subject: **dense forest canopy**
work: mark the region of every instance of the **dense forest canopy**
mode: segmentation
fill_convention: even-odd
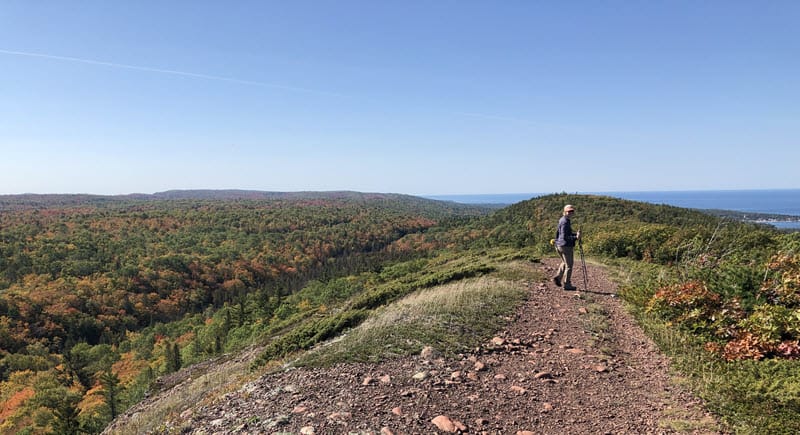
[[[108,370],[113,360],[89,370],[84,363],[99,349],[108,350],[130,340],[131,334],[146,328],[177,321],[199,313],[211,313],[222,306],[239,304],[248,299],[261,301],[262,309],[301,288],[307,281],[349,274],[412,253],[415,244],[398,240],[423,232],[440,220],[484,214],[486,210],[401,195],[346,192],[288,194],[238,191],[176,191],[144,197],[101,197],[82,195],[31,195],[0,198],[0,381],[26,384],[17,378],[50,372],[69,390],[85,397],[98,384],[102,365]],[[18,394],[31,395],[26,388],[2,400],[24,402]]]
[[[28,208],[0,213],[0,314],[8,317],[11,328],[2,349],[17,351],[33,339],[57,350],[68,340],[85,340],[91,344],[115,342],[126,330],[134,330],[157,321],[165,322],[178,319],[186,313],[201,311],[210,305],[217,307],[255,289],[283,293],[335,264],[335,260],[379,251],[409,233],[417,233],[433,225],[441,217],[455,214],[458,209],[424,200],[377,195],[335,194],[329,198],[306,195],[296,199],[252,200],[189,200],[116,202],[94,205],[43,208]]]

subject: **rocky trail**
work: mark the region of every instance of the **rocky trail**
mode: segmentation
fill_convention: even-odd
[[[485,434],[626,434],[722,433],[719,425],[698,400],[677,383],[670,374],[669,363],[624,310],[616,295],[617,289],[600,266],[587,264],[589,291],[583,291],[583,272],[577,267],[572,280],[581,291],[565,291],[550,282],[529,282],[529,297],[510,320],[506,329],[478,348],[455,359],[444,358],[427,349],[417,356],[378,364],[345,364],[323,369],[296,369],[267,375],[219,398],[215,403],[190,406],[168,425],[171,433],[218,434],[430,434],[456,433]],[[557,260],[547,259],[533,267],[542,268],[545,276],[552,276]]]

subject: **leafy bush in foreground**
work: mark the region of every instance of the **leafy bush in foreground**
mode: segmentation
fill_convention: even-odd
[[[704,283],[697,281],[690,281],[663,287],[658,290],[651,300],[648,306],[648,311],[655,312],[668,319],[677,322],[694,330],[708,329],[713,318],[713,313],[720,307],[720,296],[707,288]]]
[[[800,256],[792,254],[781,253],[773,256],[767,267],[768,271],[773,273],[765,281],[761,288],[760,293],[770,304],[791,307],[796,307],[800,306]]]
[[[795,254],[780,253],[773,256],[767,264],[767,275],[760,289],[755,296],[755,302],[744,306],[737,297],[725,298],[710,289],[706,282],[699,280],[684,281],[659,288],[648,302],[646,310],[710,340],[705,348],[720,354],[727,360],[777,358],[795,359],[800,357],[800,261]]]

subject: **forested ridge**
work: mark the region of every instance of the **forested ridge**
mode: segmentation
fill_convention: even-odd
[[[182,365],[180,354],[191,343],[190,363],[220,353],[226,348],[226,338],[221,331],[200,331],[221,306],[239,306],[238,325],[258,317],[268,318],[280,301],[313,279],[327,279],[367,270],[389,260],[411,257],[430,247],[417,242],[421,233],[441,219],[485,213],[482,209],[399,195],[346,192],[316,193],[279,193],[236,191],[178,191],[144,197],[101,197],[85,195],[30,195],[0,198],[0,379],[3,383],[0,428],[9,433],[28,426],[31,432],[84,430],[97,431],[108,419],[141,394],[158,374],[175,370]],[[118,398],[102,396],[120,384]],[[162,327],[183,321],[181,331]]]
[[[586,255],[606,262],[625,276],[623,297],[666,349],[678,342],[684,355],[693,355],[704,380],[710,365],[737,384],[701,385],[716,411],[739,419],[776,418],[761,426],[786,427],[789,416],[800,410],[800,384],[791,378],[800,355],[799,234],[671,206],[660,206],[600,196],[558,194],[539,197],[495,211],[399,195],[343,192],[282,195],[243,191],[178,191],[143,197],[52,196],[0,197],[0,429],[5,433],[98,433],[109,420],[153,390],[157,378],[194,363],[253,344],[264,346],[254,368],[308,349],[365,321],[377,310],[415,291],[496,271],[494,264],[510,259],[554,255],[549,241],[564,204],[571,203],[578,209],[572,226],[583,230]],[[343,352],[358,358],[372,358],[368,352]],[[760,383],[769,373],[778,383]],[[414,345],[396,352],[418,352]]]

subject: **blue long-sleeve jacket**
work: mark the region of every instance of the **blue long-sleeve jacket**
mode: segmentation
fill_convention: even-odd
[[[577,234],[573,233],[571,227],[570,219],[566,216],[562,216],[558,222],[557,236],[555,241],[555,245],[558,246],[574,247],[577,239]]]

